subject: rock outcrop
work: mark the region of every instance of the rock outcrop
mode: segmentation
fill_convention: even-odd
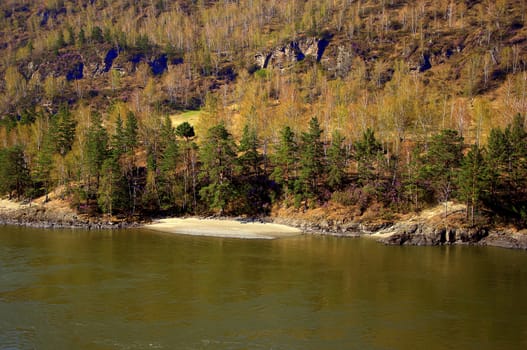
[[[322,60],[325,51],[331,40],[331,35],[326,35],[321,38],[316,38],[312,37],[306,38],[301,38],[291,41],[284,45],[274,48],[267,52],[260,52],[255,55],[255,63],[258,68],[274,68],[285,69],[293,63],[301,61],[308,58],[318,62]]]
[[[456,244],[478,244],[484,238],[488,236],[488,230],[484,228],[473,229],[456,227],[451,228],[423,222],[415,223],[401,222],[375,233],[379,237],[378,240],[383,243],[393,245],[433,245]]]

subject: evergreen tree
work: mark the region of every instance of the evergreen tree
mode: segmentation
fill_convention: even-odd
[[[135,152],[135,150],[138,145],[138,120],[133,112],[128,112],[127,117],[124,133],[124,141],[126,148],[126,152],[131,153]]]
[[[125,148],[124,171],[127,180],[129,197],[131,202],[131,208],[133,214],[135,212],[139,189],[138,177],[135,154],[138,144],[138,120],[133,112],[128,112],[123,135]]]
[[[462,152],[463,142],[463,138],[454,130],[442,130],[439,134],[433,135],[424,160],[424,166],[420,175],[426,180],[430,187],[434,192],[436,196],[445,206],[445,218],[448,212],[448,203],[455,188],[455,181],[463,156]]]
[[[246,125],[243,130],[242,137],[240,141],[238,162],[239,166],[240,174],[237,178],[237,182],[239,190],[238,208],[247,214],[254,215],[260,214],[267,209],[270,202],[269,191],[269,184],[268,177],[262,169],[263,157],[258,151],[259,145],[259,140],[255,130]]]
[[[512,152],[508,135],[499,128],[493,128],[490,133],[487,144],[486,161],[489,166],[489,172],[490,190],[492,194],[491,198],[494,202],[498,190],[504,188],[505,182],[503,175],[509,172],[509,157]]]
[[[183,150],[184,176],[183,182],[184,186],[184,191],[183,210],[186,211],[188,206],[188,202],[189,189],[192,189],[191,193],[193,200],[193,207],[195,208],[197,203],[196,194],[196,155],[197,145],[192,140],[195,136],[194,128],[187,122],[184,122],[177,126],[175,131],[177,136],[184,139]]]
[[[460,198],[466,201],[467,207],[467,219],[470,217],[471,224],[474,225],[475,219],[475,213],[480,205],[485,191],[488,189],[488,184],[489,174],[483,154],[485,152],[476,145],[472,145],[471,149],[463,159],[457,181]]]
[[[96,26],[95,25],[92,29],[91,34],[91,38],[92,42],[97,43],[102,43],[104,42],[104,38],[102,29],[100,27]]]
[[[11,147],[2,149],[0,151],[0,193],[9,195],[9,199],[15,196],[19,199],[24,195],[31,184],[31,180],[29,170],[27,166],[23,149],[19,144]]]
[[[160,145],[161,151],[161,157],[159,163],[159,179],[161,191],[160,195],[160,203],[162,208],[170,208],[174,206],[175,202],[176,170],[179,154],[175,131],[172,125],[170,118],[166,115],[161,131]]]
[[[328,166],[327,183],[330,188],[334,190],[340,189],[343,185],[346,173],[345,171],[346,167],[346,152],[343,146],[344,138],[341,133],[336,130],[333,134],[331,144],[328,150],[328,162],[327,160]]]
[[[55,152],[64,157],[71,149],[75,136],[76,122],[67,107],[64,106],[60,108],[58,113],[52,117],[51,122],[51,128],[50,132],[53,138],[54,143],[55,147]]]
[[[89,175],[95,178],[95,194],[98,188],[102,165],[105,160],[108,156],[108,134],[102,124],[102,118],[100,114],[94,111],[91,116],[91,123],[88,129],[86,146]]]
[[[53,185],[52,178],[51,174],[53,169],[53,147],[51,137],[49,133],[44,136],[42,145],[40,149],[36,155],[33,171],[33,177],[35,185],[39,187],[36,188],[37,193],[41,193],[41,191],[44,191],[46,197],[45,200],[47,203],[48,199],[48,194],[51,189]]]
[[[300,182],[303,194],[306,198],[313,199],[318,195],[318,188],[325,171],[324,156],[324,148],[321,140],[322,130],[316,117],[313,117],[310,121],[307,132],[302,133],[302,142],[300,152]]]
[[[508,136],[510,144],[509,163],[510,178],[511,188],[513,192],[512,195],[515,197],[520,197],[525,188],[527,175],[527,132],[525,131],[524,118],[518,113],[513,120],[513,124],[507,127],[506,134]]]
[[[259,141],[255,129],[250,129],[248,125],[245,125],[243,131],[239,147],[240,154],[239,157],[239,161],[241,168],[242,174],[252,176],[257,176],[259,173],[262,160],[262,157],[258,151],[259,145]]]
[[[107,214],[112,215],[116,212],[125,212],[129,210],[129,197],[127,193],[127,186],[126,179],[123,177],[121,168],[118,160],[113,156],[108,158],[103,162],[102,167],[100,183],[98,191],[98,204],[100,209]]]
[[[235,195],[235,189],[233,185],[233,172],[236,161],[236,146],[231,135],[222,123],[210,128],[200,150],[200,158],[202,165],[200,175],[200,179],[204,181],[204,185],[200,191],[201,198],[206,201],[210,208],[219,210],[220,216],[224,212],[231,200]]]
[[[496,211],[506,215],[515,217],[523,221],[527,220],[527,202],[526,198],[527,176],[527,133],[524,126],[524,118],[516,114],[512,124],[508,125],[503,132],[500,128],[491,129],[488,142],[488,153],[486,159],[489,165],[490,190],[492,195],[488,197],[487,205]]]
[[[298,164],[298,147],[294,133],[288,125],[281,130],[279,143],[275,148],[275,153],[272,159],[273,166],[275,167],[270,177],[282,186],[286,196],[292,191],[296,175]]]
[[[365,186],[371,183],[376,178],[375,171],[378,160],[382,153],[382,146],[376,139],[372,129],[368,128],[362,135],[362,138],[354,143],[355,153],[355,158],[357,162],[357,166],[359,181],[361,185]]]
[[[125,133],[122,119],[120,115],[118,115],[116,122],[115,130],[115,134],[112,136],[111,141],[112,156],[117,158],[117,159],[121,157],[126,152],[126,148]]]

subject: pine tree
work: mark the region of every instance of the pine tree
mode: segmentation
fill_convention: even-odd
[[[236,161],[236,146],[232,137],[223,124],[219,124],[210,128],[200,150],[200,158],[202,165],[200,174],[200,178],[205,184],[200,191],[201,198],[206,201],[210,208],[219,210],[220,215],[223,214],[226,208],[235,194],[235,189],[233,185],[233,173]]]
[[[239,150],[240,151],[239,160],[241,167],[242,174],[252,176],[258,176],[262,160],[262,157],[258,151],[259,145],[259,141],[255,129],[250,129],[248,125],[245,125],[243,131],[242,136],[240,141]]]
[[[138,195],[138,178],[135,154],[138,143],[138,120],[133,112],[128,112],[123,135],[124,139],[125,150],[126,158],[124,162],[125,166],[124,170],[127,178],[129,197],[132,203],[131,207],[132,213],[135,213]]]
[[[292,191],[296,175],[298,164],[298,147],[294,133],[288,125],[281,130],[279,143],[275,148],[275,153],[272,158],[272,162],[275,167],[270,177],[282,186],[286,196]]]
[[[491,200],[495,201],[497,192],[505,187],[504,173],[505,174],[509,172],[509,157],[512,152],[508,134],[504,133],[500,128],[493,128],[490,133],[487,144],[486,161],[489,166],[489,176],[491,196]]]
[[[525,131],[524,118],[518,113],[513,120],[512,125],[508,126],[506,133],[509,139],[510,145],[509,164],[510,178],[512,193],[514,197],[521,197],[521,195],[524,191],[526,183],[527,173],[527,132]]]
[[[238,161],[239,169],[239,174],[237,177],[237,186],[239,190],[238,208],[248,214],[255,215],[260,214],[267,209],[270,202],[269,191],[269,183],[267,175],[262,169],[263,157],[258,151],[260,143],[255,130],[246,125],[243,130],[243,133],[240,141]]]
[[[354,143],[355,153],[355,158],[357,162],[357,166],[359,182],[363,187],[371,183],[376,178],[375,172],[379,157],[381,156],[382,151],[382,147],[375,137],[373,130],[369,128],[362,134],[362,138]]]
[[[437,134],[432,136],[424,161],[424,167],[422,168],[421,175],[426,180],[438,199],[445,205],[445,218],[448,213],[448,203],[455,188],[455,181],[463,156],[462,152],[463,144],[463,137],[459,136],[458,131],[446,129]]]
[[[102,165],[105,160],[108,156],[108,134],[102,124],[102,118],[100,114],[94,111],[91,116],[91,123],[87,135],[86,151],[88,164],[89,176],[95,178],[95,194],[98,188]]]
[[[313,117],[310,121],[307,132],[302,133],[302,141],[300,149],[300,182],[303,194],[308,199],[314,199],[318,194],[319,185],[324,175],[325,170],[324,157],[324,148],[321,140],[322,130],[316,117]]]
[[[131,153],[135,152],[135,150],[138,144],[138,120],[133,112],[128,112],[127,116],[124,133],[124,140],[126,148],[126,152]]]
[[[183,138],[185,141],[183,148],[184,178],[183,180],[184,184],[184,193],[183,210],[186,211],[188,204],[188,197],[189,189],[192,188],[193,208],[195,209],[197,204],[196,191],[196,155],[197,145],[192,140],[195,136],[194,128],[187,122],[184,122],[177,126],[175,131],[177,136]]]
[[[37,152],[33,170],[33,177],[35,185],[39,186],[36,190],[38,194],[43,190],[46,196],[45,201],[48,202],[48,194],[51,189],[53,185],[52,178],[51,174],[53,169],[53,147],[50,134],[48,133],[44,136],[42,145],[39,151]]]
[[[162,208],[170,208],[174,206],[175,202],[176,170],[179,156],[178,143],[177,145],[175,130],[172,126],[170,118],[166,116],[162,127],[160,140],[161,156],[159,163],[159,181],[161,190],[159,195]]]
[[[115,134],[111,138],[111,148],[112,156],[118,159],[126,152],[126,148],[125,133],[122,120],[119,114],[116,121],[115,130]]]
[[[107,214],[112,215],[116,212],[127,212],[129,209],[129,197],[127,193],[127,185],[126,180],[123,176],[118,159],[112,156],[108,158],[103,162],[102,167],[101,176],[97,199],[100,209]]]
[[[24,152],[22,146],[16,145],[11,147],[2,149],[0,151],[0,193],[9,195],[9,199],[15,196],[19,199],[24,195],[31,185],[30,173],[26,162]]]
[[[56,152],[63,157],[70,151],[75,137],[76,122],[73,117],[70,111],[64,106],[62,106],[57,114],[52,117],[51,122],[51,128],[50,132],[53,137]]]
[[[340,132],[336,130],[333,134],[331,144],[328,150],[327,160],[328,166],[327,183],[330,188],[334,190],[338,190],[343,186],[346,174],[346,151],[342,145],[344,141],[344,138]]]
[[[483,195],[488,189],[489,172],[485,160],[483,150],[476,145],[472,145],[471,149],[463,159],[461,165],[457,180],[460,198],[466,201],[467,207],[466,216],[474,226],[476,212],[481,203]]]

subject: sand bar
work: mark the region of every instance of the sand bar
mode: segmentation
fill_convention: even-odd
[[[283,225],[276,224],[237,220],[227,220],[207,219],[187,218],[183,219],[179,218],[168,218],[159,220],[151,224],[145,225],[146,228],[164,232],[180,234],[206,236],[232,238],[255,239],[273,239],[283,237],[289,237],[299,235],[302,233],[299,229]]]

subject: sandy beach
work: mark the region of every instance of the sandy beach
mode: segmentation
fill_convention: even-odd
[[[254,222],[248,221],[207,219],[187,218],[183,219],[179,218],[168,218],[159,220],[151,224],[145,225],[145,228],[164,232],[180,234],[218,237],[252,239],[273,239],[283,237],[289,237],[299,235],[302,233],[300,229],[278,224]]]

